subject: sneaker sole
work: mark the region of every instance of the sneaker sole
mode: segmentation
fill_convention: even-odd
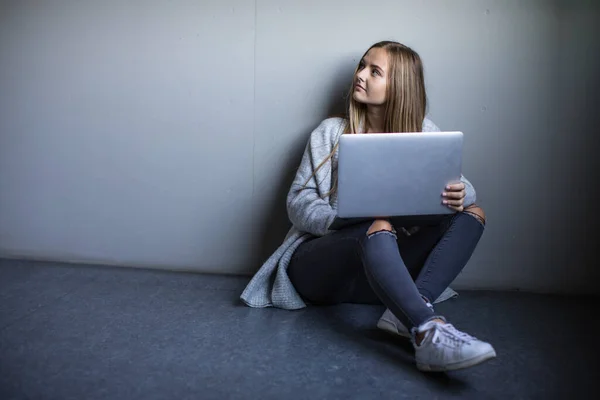
[[[377,327],[382,330],[392,334],[398,336],[405,338],[410,339],[411,335],[407,332],[402,332],[398,331],[396,327],[393,323],[389,321],[384,319],[380,319],[377,324]]]
[[[496,357],[496,354],[494,350],[488,352],[478,356],[471,359],[465,360],[457,363],[439,366],[440,365],[435,365],[423,364],[417,363],[417,368],[422,371],[429,372],[440,372],[457,370],[466,368],[474,366]]]

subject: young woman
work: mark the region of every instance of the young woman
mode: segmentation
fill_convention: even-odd
[[[377,324],[381,329],[410,338],[414,347],[417,368],[427,371],[445,371],[473,366],[496,356],[493,346],[456,329],[433,309],[432,303],[446,297],[449,285],[466,265],[484,230],[485,217],[482,209],[475,205],[475,189],[463,175],[459,182],[448,185],[439,200],[456,212],[434,220],[414,218],[402,220],[401,226],[393,226],[389,219],[378,219],[335,231],[327,230],[336,216],[337,198],[337,145],[340,134],[365,134],[383,132],[408,132],[439,131],[436,125],[425,118],[426,98],[422,62],[416,52],[400,43],[386,41],[374,44],[360,60],[354,75],[347,118],[328,118],[313,131],[287,198],[288,215],[293,225],[283,243],[254,276],[240,298],[251,307],[273,306],[288,309],[297,309],[305,306],[305,301],[311,304],[365,303],[386,305],[387,309]]]

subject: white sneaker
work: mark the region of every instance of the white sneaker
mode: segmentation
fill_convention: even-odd
[[[422,371],[447,371],[465,368],[473,366],[495,357],[496,355],[494,348],[488,343],[479,340],[465,333],[458,330],[452,325],[447,323],[443,324],[437,322],[431,321],[422,325],[418,328],[413,328],[413,337],[412,341],[415,348],[415,353],[417,368]],[[417,333],[421,333],[427,331],[423,340],[420,345],[416,344],[414,337]]]
[[[401,336],[405,338],[410,338],[411,334],[403,323],[399,321],[389,309],[386,309],[382,316],[380,318],[377,324],[378,328],[390,333]]]
[[[378,328],[395,335],[398,335],[405,338],[411,338],[411,334],[406,326],[402,322],[398,320],[392,312],[387,308],[380,318],[377,324]],[[433,310],[433,307],[431,303],[427,302],[426,304],[429,308]]]

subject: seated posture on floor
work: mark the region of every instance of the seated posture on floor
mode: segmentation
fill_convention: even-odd
[[[426,96],[421,59],[415,51],[397,42],[381,42],[372,46],[361,59],[355,71],[350,94],[347,118],[327,118],[313,131],[287,198],[288,215],[293,225],[283,243],[257,272],[241,295],[243,301],[252,308],[273,306],[291,310],[305,307],[306,303],[318,305],[345,303],[383,304],[388,308],[379,321],[378,327],[410,339],[414,347],[417,368],[428,371],[446,371],[472,366],[496,356],[492,346],[458,330],[434,310],[433,305],[465,266],[484,231],[485,217],[482,209],[475,205],[475,189],[463,175],[460,181],[449,185],[444,193],[440,193],[440,201],[456,212],[435,220],[405,219],[401,226],[392,226],[390,219],[384,217],[333,231],[328,229],[336,216],[337,199],[336,190],[338,151],[338,140],[341,134],[364,134],[384,132],[416,132],[439,131],[436,125],[426,118]]]

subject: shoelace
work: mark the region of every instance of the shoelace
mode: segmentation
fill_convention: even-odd
[[[465,333],[458,330],[451,324],[435,324],[432,340],[434,343],[438,343],[442,341],[448,344],[454,345],[464,343],[468,343],[475,339],[475,338]]]
[[[450,330],[455,335],[461,337],[466,340],[469,341],[477,340],[477,338],[468,334],[457,329],[451,324],[448,323],[444,325],[445,329]]]

